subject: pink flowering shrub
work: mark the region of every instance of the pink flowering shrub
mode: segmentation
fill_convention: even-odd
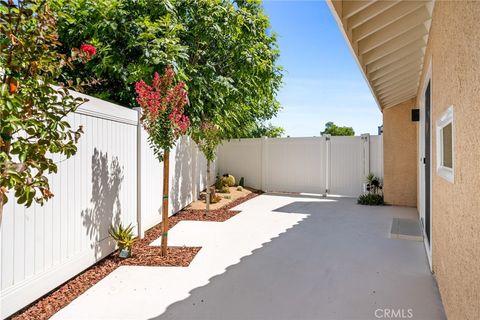
[[[175,73],[171,67],[167,67],[163,76],[155,72],[151,85],[149,85],[142,80],[136,83],[137,102],[143,110],[141,121],[144,128],[149,134],[150,143],[159,159],[163,160],[163,152],[172,148],[179,137],[187,132],[190,125],[190,120],[184,113],[184,108],[188,102],[188,96],[186,91],[184,82],[175,83]]]

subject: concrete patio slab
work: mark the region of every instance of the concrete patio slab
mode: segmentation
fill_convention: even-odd
[[[170,231],[170,244],[203,246],[201,250],[188,268],[165,267],[121,267],[115,271],[55,315],[54,319],[272,319],[374,319],[385,314],[385,310],[401,312],[412,319],[445,319],[435,281],[430,272],[422,243],[389,238],[392,218],[416,218],[416,211],[410,208],[390,207],[371,207],[355,205],[355,199],[265,194],[235,207],[243,211],[226,222],[208,222],[182,221]]]

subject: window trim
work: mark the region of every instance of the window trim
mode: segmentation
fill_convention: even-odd
[[[455,156],[455,139],[454,134],[455,130],[454,119],[454,109],[451,105],[440,117],[437,121],[436,126],[436,132],[437,148],[436,152],[437,156],[436,158],[437,162],[437,175],[438,175],[446,180],[451,183],[454,183]],[[447,167],[443,166],[443,151],[443,133],[442,129],[450,124],[452,125],[452,168]]]

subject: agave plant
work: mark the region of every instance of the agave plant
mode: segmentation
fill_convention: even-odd
[[[116,227],[111,226],[109,233],[114,240],[116,241],[120,251],[119,255],[122,257],[129,257],[131,254],[131,249],[136,239],[134,237],[133,231],[133,227],[130,223],[126,228],[121,223]]]

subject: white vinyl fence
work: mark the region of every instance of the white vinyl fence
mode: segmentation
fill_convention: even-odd
[[[0,305],[2,319],[30,303],[90,266],[113,251],[115,247],[107,232],[112,223],[133,224],[138,235],[161,221],[162,165],[153,155],[147,143],[147,136],[139,124],[137,111],[118,106],[95,98],[74,93],[90,100],[67,118],[73,127],[83,126],[84,134],[79,141],[77,155],[67,160],[57,156],[58,173],[49,177],[54,197],[45,206],[34,205],[28,209],[16,204],[13,196],[5,207],[0,232],[1,262],[1,296]],[[171,215],[190,203],[206,185],[206,160],[189,138],[183,137],[171,153],[170,182],[171,187],[170,200]]]
[[[383,179],[383,155],[382,136],[371,136],[367,134],[362,136],[342,137],[282,138],[245,139],[226,141],[219,148],[217,163],[220,174],[229,173],[238,178],[245,177],[245,185],[265,191],[316,193],[317,194],[332,194],[356,197],[362,193],[366,177],[370,172]]]

